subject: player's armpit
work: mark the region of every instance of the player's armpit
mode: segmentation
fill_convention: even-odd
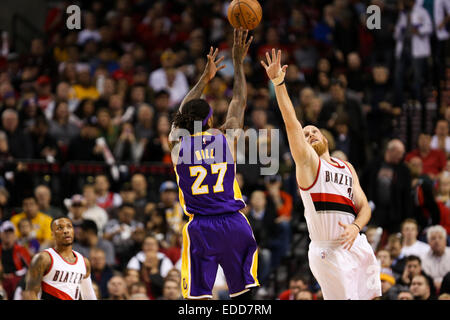
[[[26,277],[26,287],[23,293],[23,300],[38,300],[38,294],[41,288],[42,279],[44,275],[51,266],[51,259],[48,253],[42,252],[33,257],[28,271]]]

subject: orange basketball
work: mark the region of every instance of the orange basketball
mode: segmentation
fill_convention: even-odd
[[[235,28],[241,27],[245,29],[251,30],[256,28],[260,22],[262,17],[262,10],[261,6],[257,0],[233,0],[230,4],[228,8],[228,19],[231,25]]]

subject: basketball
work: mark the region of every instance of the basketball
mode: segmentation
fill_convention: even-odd
[[[261,6],[257,0],[233,0],[230,4],[228,8],[228,19],[231,25],[235,28],[241,27],[245,29],[252,30],[256,28],[259,24],[261,20],[262,16],[262,10]]]

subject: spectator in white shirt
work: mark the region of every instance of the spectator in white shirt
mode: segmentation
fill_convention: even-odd
[[[97,205],[97,195],[95,189],[93,185],[87,185],[89,184],[83,186],[83,198],[85,199],[87,208],[83,215],[83,219],[93,220],[97,225],[99,233],[99,236],[102,236],[102,232],[108,221],[108,215],[106,211],[102,208]]]
[[[447,154],[447,157],[450,153],[450,143],[449,128],[449,124],[447,120],[445,119],[441,119],[437,121],[435,129],[435,134],[432,138],[431,143],[431,148],[434,149],[439,149],[443,151]]]
[[[101,37],[100,33],[97,29],[96,24],[96,20],[95,15],[91,12],[86,12],[84,16],[84,24],[85,28],[78,34],[78,39],[77,43],[80,45],[84,45],[87,41],[92,39],[96,42],[100,42],[102,40]]]
[[[422,259],[426,255],[430,248],[428,244],[417,240],[418,234],[418,226],[417,222],[413,219],[407,219],[403,221],[401,226],[402,242],[402,247],[401,254],[406,257],[407,256],[414,255],[419,257]]]
[[[161,63],[162,67],[152,72],[149,78],[149,86],[156,92],[164,89],[170,92],[170,107],[173,108],[183,100],[189,89],[189,85],[186,77],[184,73],[176,69],[176,55],[170,48],[161,54]]]
[[[159,270],[161,277],[165,278],[169,272],[174,266],[172,262],[166,255],[159,251],[159,244],[156,238],[152,236],[146,236],[142,244],[142,251],[138,252],[135,256],[131,258],[127,265],[127,269],[140,270],[148,255],[155,252],[159,261]]]
[[[450,270],[450,247],[446,247],[446,240],[447,236],[446,231],[441,225],[436,225],[429,228],[427,232],[427,239],[431,250],[424,256],[422,266],[423,264],[423,269],[428,275],[432,277],[435,285],[439,291],[443,278]]]
[[[412,67],[414,76],[411,95],[413,99],[423,102],[422,90],[423,86],[422,82],[425,77],[427,60],[431,55],[430,37],[433,31],[433,27],[431,19],[428,13],[423,7],[415,5],[415,0],[402,0],[404,10],[400,12],[394,32],[394,38],[396,41],[395,55],[396,59],[395,82],[395,106],[401,107],[403,103],[404,99],[403,91],[404,79],[409,67]]]

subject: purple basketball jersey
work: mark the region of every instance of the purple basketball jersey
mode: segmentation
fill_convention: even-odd
[[[194,135],[183,137],[180,143],[180,148],[178,156],[178,160],[175,167],[179,189],[180,202],[184,210],[187,215],[214,215],[235,212],[245,207],[245,203],[243,199],[239,186],[236,180],[236,166],[225,136],[222,133],[212,134],[208,132],[202,132]]]

